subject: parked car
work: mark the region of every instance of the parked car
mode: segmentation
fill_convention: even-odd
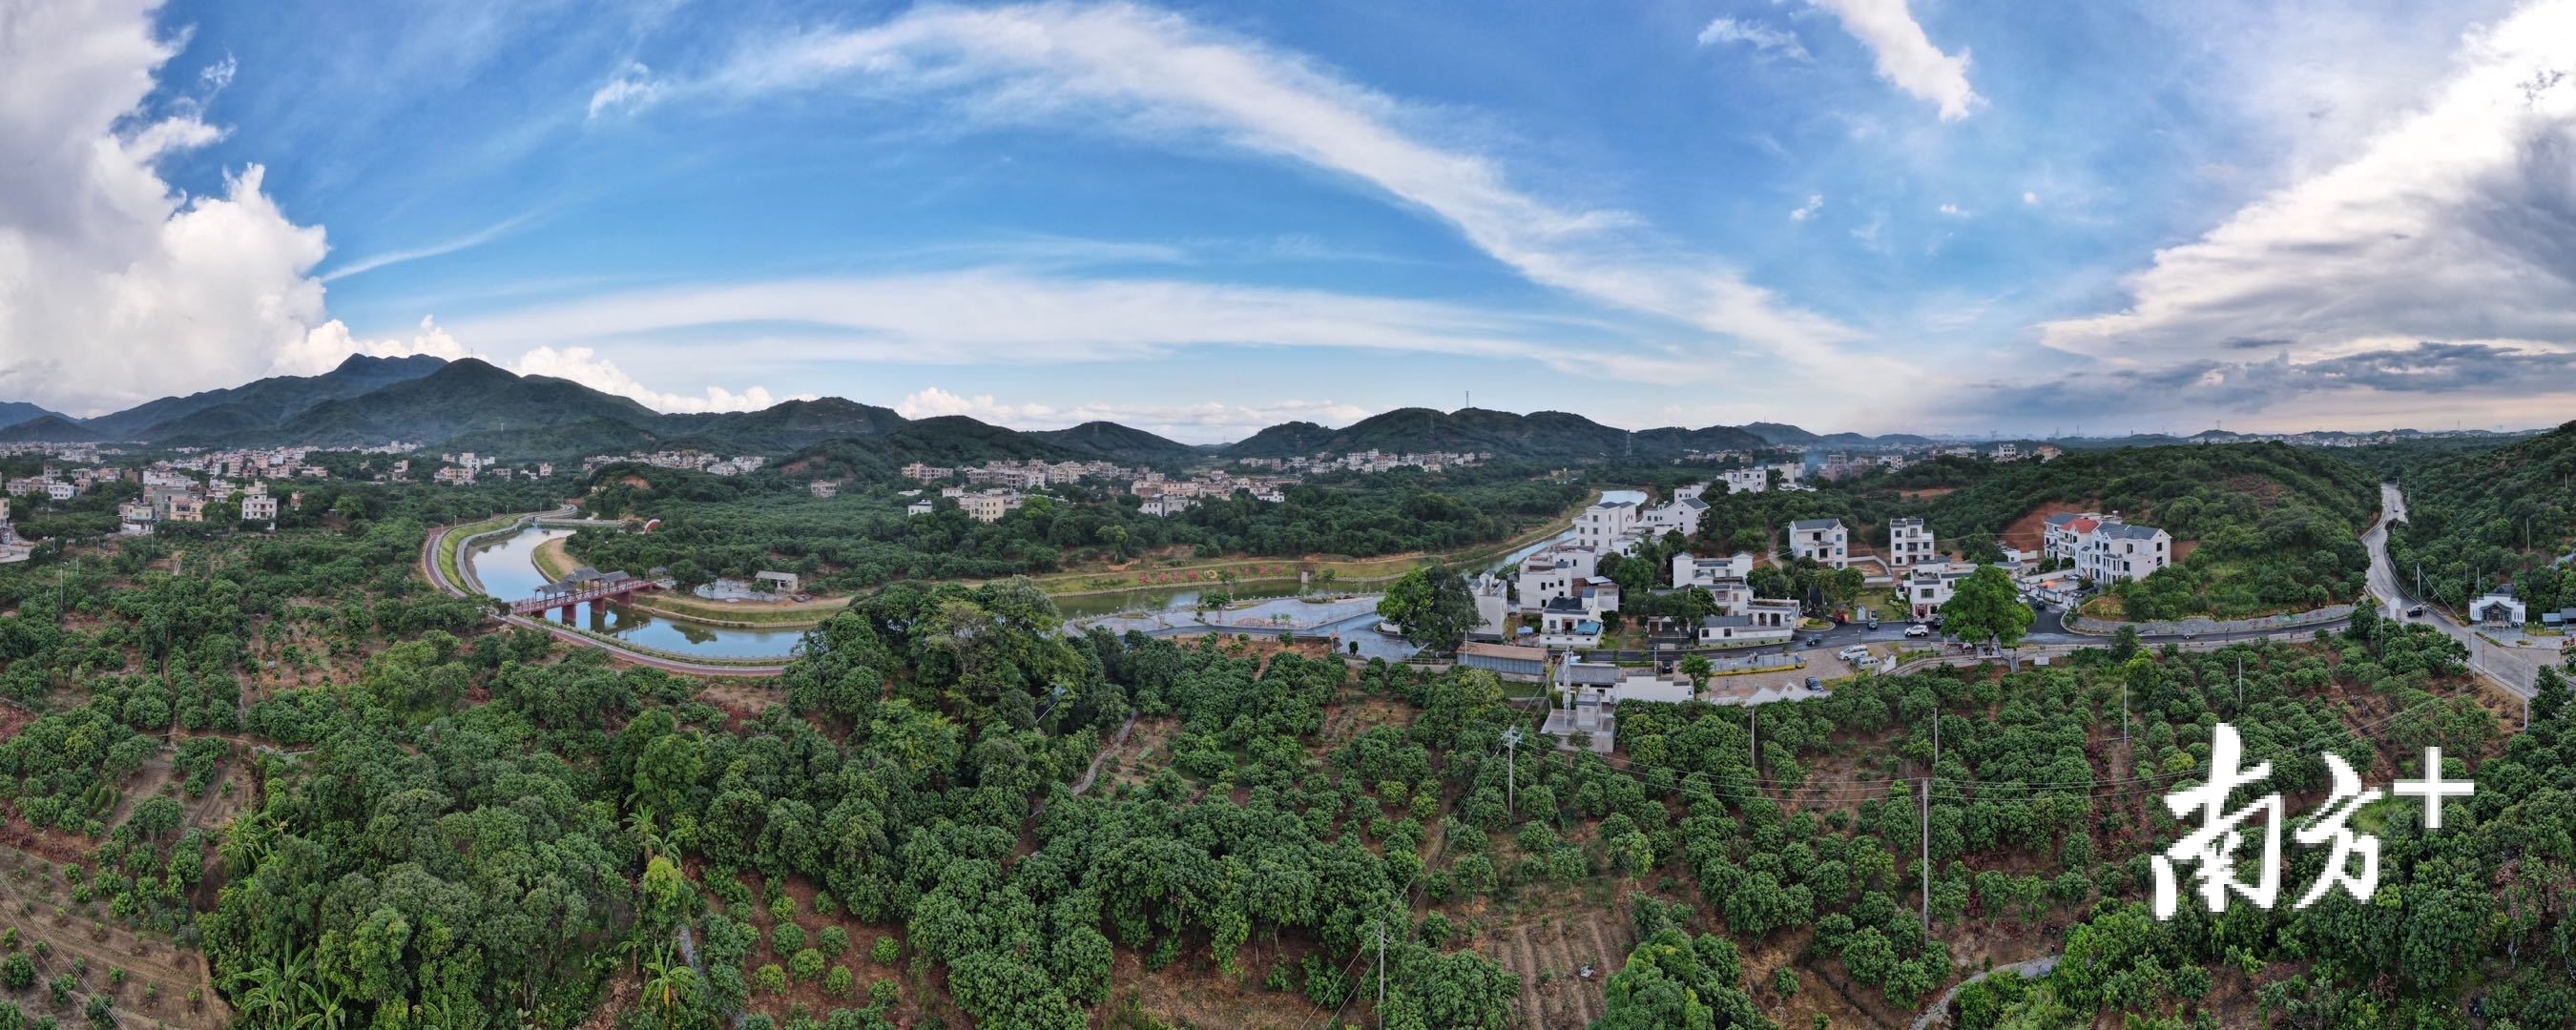
[[[2405,614],[2411,618],[2421,618],[2425,617],[2426,611],[2426,607],[2422,605],[2416,605],[2406,610]]]
[[[1838,652],[1838,657],[1849,663],[1857,664],[1867,661],[1871,657],[1868,647],[1860,645],[1854,645],[1845,648]]]
[[[1821,692],[1823,688],[1820,678],[1814,677],[1808,677],[1805,682],[1807,689],[1811,692]]]
[[[1921,623],[1909,625],[1903,634],[1909,638],[1924,638],[1931,636],[1931,629],[1928,625]]]

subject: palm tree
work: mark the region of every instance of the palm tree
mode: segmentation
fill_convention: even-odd
[[[302,985],[304,998],[312,1009],[298,1016],[293,1025],[297,1030],[346,1030],[350,1014],[344,1006],[340,989],[336,985],[326,989],[308,981]]]
[[[695,989],[695,971],[684,962],[675,962],[667,945],[657,947],[654,957],[643,965],[644,970],[651,974],[644,985],[644,993],[649,998],[658,998],[665,1021],[669,1021],[670,1012],[680,998]]]

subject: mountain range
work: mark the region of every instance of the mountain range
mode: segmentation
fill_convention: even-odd
[[[837,398],[789,401],[756,411],[670,415],[566,379],[513,373],[480,360],[415,356],[395,358],[353,356],[321,375],[268,377],[245,385],[161,399],[95,418],[77,419],[22,402],[0,402],[0,441],[133,442],[159,446],[374,446],[394,441],[523,457],[565,457],[640,448],[693,447],[729,453],[796,453],[831,441],[866,440],[871,460],[968,462],[1000,457],[1172,464],[1207,458],[1273,458],[1373,450],[1392,452],[1479,451],[1521,460],[1568,461],[1618,457],[1665,458],[1692,451],[1904,445],[1931,442],[1916,436],[1820,435],[1777,423],[1627,431],[1564,412],[1513,413],[1483,409],[1398,408],[1337,429],[1303,421],[1271,426],[1232,444],[1196,447],[1113,422],[1096,421],[1058,430],[1020,431],[957,416],[912,420],[890,409]]]

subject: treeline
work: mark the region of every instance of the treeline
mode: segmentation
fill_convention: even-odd
[[[567,544],[572,554],[593,566],[641,574],[665,567],[685,585],[768,570],[798,572],[810,588],[839,593],[905,579],[979,579],[1043,573],[1182,549],[1195,556],[1299,557],[1314,554],[1354,557],[1459,549],[1498,541],[1561,514],[1589,495],[1583,486],[1492,474],[1456,479],[1396,473],[1332,484],[1291,486],[1280,504],[1239,497],[1207,500],[1179,516],[1142,516],[1132,498],[1098,489],[1055,488],[1066,496],[1037,498],[993,524],[975,522],[947,500],[923,517],[903,513],[911,499],[881,488],[824,500],[775,475],[720,477],[673,470],[614,465],[600,472],[585,503],[589,511],[604,517],[660,518],[663,523],[647,535],[585,529]]]
[[[2513,582],[2535,622],[2541,612],[2576,606],[2576,582],[2571,582],[2569,563],[2561,563],[2576,533],[2576,422],[2544,434],[2484,452],[2415,463],[2396,472],[2405,494],[2407,519],[2391,533],[2390,555],[2403,587],[2428,599],[2457,606],[2498,583]]]

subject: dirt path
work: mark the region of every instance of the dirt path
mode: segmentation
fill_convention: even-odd
[[[1097,753],[1078,782],[1072,786],[1070,793],[1077,796],[1086,792],[1095,782],[1103,762],[1126,743],[1139,715],[1138,711],[1132,709],[1113,739]]]
[[[2049,955],[1991,969],[1965,979],[1946,990],[1912,1023],[1911,1030],[1925,1030],[1936,1025],[1947,1025],[1949,1021],[1948,1010],[1959,991],[1967,986],[1999,973],[2017,973],[2026,978],[2044,977],[2053,970],[2059,959],[2058,955]]]

